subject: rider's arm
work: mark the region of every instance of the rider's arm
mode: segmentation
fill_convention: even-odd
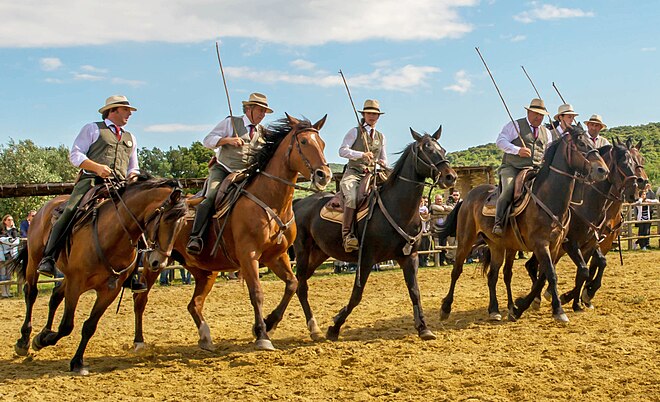
[[[83,162],[89,160],[86,154],[89,150],[90,146],[97,140],[100,134],[98,127],[95,123],[89,123],[83,127],[75,139],[70,152],[69,160],[74,166],[86,169],[83,165]]]
[[[226,118],[216,125],[206,136],[203,141],[203,145],[207,148],[211,149],[215,149],[220,147],[225,144],[220,143],[225,139],[230,138],[233,134],[233,130],[231,120],[231,118]]]
[[[349,130],[345,136],[339,149],[339,156],[348,159],[353,160],[357,160],[363,158],[363,152],[351,149],[357,138],[358,132],[357,128],[355,127]]]
[[[500,133],[497,138],[496,143],[497,147],[506,153],[513,154],[518,154],[520,148],[512,143],[518,136],[518,133],[516,129],[517,126],[514,126],[514,122],[510,122],[505,125]]]

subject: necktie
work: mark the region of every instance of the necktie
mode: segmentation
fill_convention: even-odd
[[[372,127],[369,132],[370,137],[373,142],[374,134],[374,130]]]
[[[252,141],[254,136],[255,126],[256,125],[250,124],[249,127],[249,133],[250,141]]]
[[[122,140],[121,139],[121,128],[115,125],[111,125],[112,128],[113,126],[115,133],[115,135],[118,141]]]
[[[538,135],[538,127],[532,126],[533,131],[534,139],[537,139]]]

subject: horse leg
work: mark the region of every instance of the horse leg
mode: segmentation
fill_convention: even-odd
[[[188,305],[188,311],[192,317],[198,330],[199,337],[198,346],[204,350],[211,351],[215,350],[209,326],[205,320],[202,313],[206,298],[214,286],[218,273],[217,271],[204,271],[196,269],[189,269],[195,280],[195,287],[193,295]]]
[[[326,260],[328,256],[319,249],[314,247],[308,252],[306,246],[303,250],[296,254],[296,276],[298,280],[298,285],[296,293],[304,313],[307,326],[310,333],[310,337],[315,341],[320,341],[325,337],[320,329],[309,304],[308,297],[308,280],[313,274],[315,270],[322,262]]]
[[[418,267],[418,258],[411,256],[407,256],[397,260],[397,261],[402,269],[404,277],[413,307],[414,320],[415,328],[417,329],[419,337],[424,340],[431,340],[436,339],[436,337],[431,330],[427,328],[422,307],[420,294],[417,277]]]
[[[266,329],[270,336],[273,333],[282,319],[285,311],[291,299],[296,292],[298,281],[291,268],[291,264],[288,254],[285,252],[271,261],[267,261],[265,265],[269,267],[273,273],[285,283],[285,289],[279,304],[277,306],[265,319]]]
[[[32,344],[34,350],[37,351],[44,347],[54,345],[62,338],[69,335],[72,331],[74,327],[75,312],[81,292],[80,291],[80,286],[67,281],[66,285],[64,288],[64,297],[65,305],[63,314],[57,332],[50,331],[50,328],[45,328],[38,334],[34,338]]]
[[[37,277],[33,275],[27,279],[23,289],[26,306],[26,314],[21,330],[21,337],[16,341],[15,348],[15,352],[20,356],[26,356],[28,353],[30,342],[30,338],[32,330],[32,326],[31,321],[34,303],[38,294],[38,289],[36,281]]]
[[[496,287],[499,275],[499,271],[504,259],[505,249],[490,247],[490,262],[487,276],[488,280],[489,294],[489,306],[488,310],[489,314],[489,319],[492,321],[501,321],[501,315],[499,311],[499,307],[497,297],[497,292]]]
[[[464,261],[468,256],[476,239],[476,233],[472,233],[465,239],[461,238],[461,234],[467,234],[468,231],[473,232],[468,228],[464,228],[463,233],[459,233],[457,238],[458,242],[455,257],[454,264],[451,275],[451,284],[447,295],[443,299],[441,309],[441,320],[445,320],[449,317],[454,297],[455,286],[463,270]]]
[[[539,294],[543,287],[545,280],[547,279],[548,285],[552,298],[552,303],[553,316],[556,321],[564,323],[568,323],[568,319],[562,307],[558,296],[557,285],[557,276],[555,267],[548,248],[545,246],[534,251],[539,261],[541,275],[535,284],[530,294],[522,304],[520,313],[527,309],[533,298]]]
[[[560,303],[564,304],[572,300],[573,302],[573,310],[577,312],[583,310],[578,296],[583,285],[589,275],[589,272],[579,246],[575,242],[569,241],[563,244],[563,246],[569,257],[577,267],[575,279],[575,285],[573,289],[565,293],[560,296]]]
[[[52,292],[49,302],[49,309],[47,322],[44,329],[52,329],[54,318],[57,310],[59,306],[64,299],[65,295],[66,281],[62,281],[59,286],[55,287]]]
[[[333,319],[333,324],[328,329],[326,333],[326,337],[328,340],[337,341],[341,327],[345,322],[347,318],[355,307],[360,303],[367,280],[371,271],[371,267],[376,263],[370,259],[364,258],[362,259],[361,266],[357,268],[360,270],[360,276],[356,274],[351,296],[348,305],[342,308],[339,312]],[[363,250],[364,253],[367,250]]]
[[[599,246],[598,246],[593,253],[590,265],[590,278],[583,291],[581,296],[581,300],[587,308],[592,309],[595,308],[591,302],[596,292],[602,285],[602,280],[605,269],[607,265],[607,261]],[[595,273],[595,278],[593,273],[593,272]]]
[[[143,329],[143,317],[148,299],[149,293],[159,274],[159,271],[153,271],[148,268],[144,268],[142,272],[142,278],[147,287],[147,292],[133,293],[134,307],[134,317],[135,321],[134,326],[134,350],[138,351],[145,348],[146,346],[144,342]]]
[[[507,308],[509,317],[512,313],[514,304],[511,286],[512,274],[513,266],[516,255],[516,251],[510,249],[506,251],[503,272],[503,279],[506,287],[507,295]]]
[[[97,325],[99,320],[106,310],[109,305],[113,302],[121,290],[121,286],[118,286],[111,290],[109,289],[97,290],[97,297],[94,305],[88,319],[84,322],[82,330],[82,338],[75,354],[70,363],[70,371],[79,373],[81,375],[86,375],[90,372],[83,366],[83,356],[87,345],[90,339],[96,331]],[[125,280],[125,278],[120,278],[121,281]]]
[[[524,264],[527,272],[531,280],[533,286],[538,278],[538,261],[535,255],[533,253],[529,260]],[[541,297],[535,297],[531,305],[532,309],[536,310],[540,309],[541,301]],[[508,310],[511,311],[511,309]]]
[[[266,350],[271,351],[275,349],[268,335],[265,322],[263,316],[263,290],[259,280],[258,262],[250,256],[255,252],[249,252],[239,256],[239,260],[243,277],[248,288],[250,300],[254,311],[254,318],[255,322],[253,328],[253,333],[256,338],[255,347],[260,350]]]

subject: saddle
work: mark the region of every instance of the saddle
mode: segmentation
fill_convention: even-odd
[[[526,168],[519,172],[514,181],[514,193],[508,218],[514,217],[520,214],[527,206],[531,197],[530,193],[526,192],[525,184],[529,182],[530,184],[530,189],[538,170],[534,168]],[[482,208],[482,213],[484,216],[495,217],[496,213],[496,204],[500,194],[501,188],[498,186],[490,192]]]
[[[213,216],[214,220],[220,218],[226,214],[229,210],[233,200],[237,198],[238,191],[247,183],[246,180],[248,176],[246,172],[242,170],[233,172],[228,175],[219,186],[214,202],[214,208],[215,212]],[[208,186],[208,177],[204,183],[203,189],[190,198],[192,199],[203,198]],[[188,220],[194,220],[196,209],[193,207],[189,207],[185,219]]]
[[[380,186],[382,177],[380,174],[374,177],[372,173],[368,172],[361,182],[356,202],[357,208],[356,221],[360,221],[367,215],[369,204],[368,199],[373,187],[374,180],[377,180],[376,184]],[[342,223],[344,207],[344,198],[343,193],[341,190],[328,200],[320,212],[320,217],[331,222]]]
[[[100,205],[105,202],[110,198],[110,194],[104,185],[96,185],[89,190],[83,197],[69,225],[69,226],[73,228],[72,233],[85,223],[89,218],[93,210]],[[51,211],[51,224],[52,226],[62,214],[66,206],[66,202],[62,202]]]

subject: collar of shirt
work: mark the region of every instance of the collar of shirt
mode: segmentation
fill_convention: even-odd
[[[249,132],[249,125],[253,124],[250,120],[246,115],[244,115],[242,116],[244,124],[244,125],[248,130]],[[255,130],[257,129],[258,125],[255,125]]]
[[[105,119],[104,122],[108,127],[115,126],[116,126],[115,123],[108,119]],[[118,127],[123,131],[125,131],[122,126]]]

